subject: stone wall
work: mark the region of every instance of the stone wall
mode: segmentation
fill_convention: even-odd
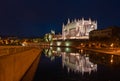
[[[0,81],[20,81],[21,79],[29,68],[34,61],[40,54],[40,51],[42,50],[35,48],[31,48],[33,49],[28,50],[18,53],[7,55],[0,56]]]

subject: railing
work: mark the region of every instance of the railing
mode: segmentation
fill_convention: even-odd
[[[33,47],[20,46],[0,46],[0,56],[9,55],[22,52],[25,51],[32,49]]]

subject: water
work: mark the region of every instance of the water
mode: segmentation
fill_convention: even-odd
[[[45,48],[41,56],[37,71],[36,72],[35,76],[33,81],[120,81],[120,56],[105,54],[88,51],[83,50],[79,50],[71,48],[62,48],[58,47],[54,48],[50,47],[52,48],[46,49]]]

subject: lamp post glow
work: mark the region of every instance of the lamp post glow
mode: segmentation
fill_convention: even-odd
[[[114,44],[112,42],[110,46],[113,50],[113,48]]]
[[[65,44],[66,46],[70,46],[70,42],[66,42]]]
[[[61,44],[61,42],[57,42],[57,46],[60,46]]]

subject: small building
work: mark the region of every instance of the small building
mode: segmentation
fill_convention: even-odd
[[[120,39],[120,27],[119,27],[111,26],[113,27],[109,27],[105,29],[98,30],[94,30],[89,33],[89,36],[90,40],[111,40]]]

